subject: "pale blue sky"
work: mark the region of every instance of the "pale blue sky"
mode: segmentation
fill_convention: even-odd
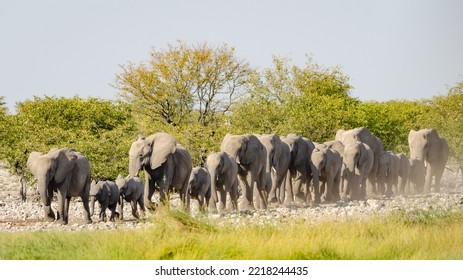
[[[11,113],[16,102],[44,95],[115,98],[117,91],[109,85],[120,70],[119,65],[148,59],[151,48],[164,49],[167,44],[182,40],[189,43],[227,44],[236,48],[236,55],[260,69],[270,66],[272,55],[287,56],[300,66],[304,63],[306,54],[311,54],[315,62],[328,67],[340,65],[354,88],[350,94],[363,100],[420,99],[446,93],[448,87],[463,79],[463,1],[418,1],[347,1],[314,0],[310,1],[254,1],[250,0],[228,1],[114,1],[90,0],[68,1],[42,1],[0,0],[0,95],[4,96]]]

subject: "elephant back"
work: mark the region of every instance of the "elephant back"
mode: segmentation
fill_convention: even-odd
[[[186,148],[179,144],[177,144],[176,147],[176,149],[174,153],[174,160],[175,166],[182,166],[182,168],[185,168],[191,170],[192,168],[192,159],[190,154]]]

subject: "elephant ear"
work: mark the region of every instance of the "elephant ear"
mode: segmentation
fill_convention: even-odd
[[[60,183],[64,181],[71,173],[74,167],[75,162],[77,158],[76,154],[72,150],[68,149],[60,149],[49,152],[49,154],[53,159],[55,171],[54,179],[56,183]]]
[[[41,152],[39,152],[33,151],[29,156],[27,162],[27,167],[33,175],[37,177],[37,161],[39,157],[43,155]]]
[[[161,166],[167,159],[167,157],[175,152],[177,143],[176,138],[166,133],[157,133],[152,135],[145,140],[147,141],[146,145],[150,146],[151,150],[150,162],[150,166],[153,170]]]

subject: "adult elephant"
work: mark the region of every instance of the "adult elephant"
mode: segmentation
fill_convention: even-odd
[[[341,129],[337,131],[335,139],[342,142],[345,145],[360,142],[367,144],[372,151],[374,156],[373,159],[373,164],[371,169],[368,175],[368,188],[366,191],[369,197],[378,194],[377,186],[376,182],[379,165],[379,159],[384,150],[384,146],[381,140],[370,132],[367,128],[361,127],[345,131]]]
[[[218,152],[209,154],[206,160],[206,167],[210,174],[211,180],[210,182],[212,198],[212,205],[209,206],[215,213],[217,209],[216,203],[219,203],[219,211],[221,212],[226,209],[226,199],[227,193],[229,193],[233,209],[238,211],[238,166],[234,158],[225,152]],[[220,196],[217,196],[219,192]]]
[[[266,171],[271,177],[271,188],[269,200],[270,202],[274,202],[283,203],[284,193],[284,184],[282,189],[281,187],[287,175],[291,157],[291,153],[287,144],[281,141],[280,137],[276,134],[265,134],[258,137],[260,142],[265,146],[267,154],[267,158]]]
[[[88,223],[92,223],[89,207],[89,197],[91,178],[91,170],[89,160],[82,154],[72,149],[64,148],[59,149],[51,149],[46,155],[39,152],[32,152],[29,157],[27,163],[27,167],[36,178],[38,182],[38,188],[44,208],[45,218],[49,221],[55,221],[55,215],[51,207],[51,203],[53,199],[53,192],[57,192],[58,206],[56,220],[60,221],[64,224],[68,224],[68,216],[70,200],[73,197],[81,197],[84,208],[84,220]]]
[[[176,138],[169,134],[160,132],[151,135],[145,138],[141,137],[132,143],[129,153],[129,173],[131,177],[137,177],[140,170],[144,169],[145,175],[145,181],[144,202],[147,207],[151,205],[151,200],[155,190],[155,185],[159,186],[160,202],[164,205],[171,202],[166,201],[166,197],[174,188],[179,194],[184,208],[189,212],[190,204],[190,196],[188,190],[188,184],[192,167],[192,160],[188,151],[182,146],[178,144]]]
[[[254,185],[257,189],[258,193],[256,206],[260,208],[266,209],[268,204],[268,194],[270,189],[266,187],[266,174],[265,170],[266,164],[266,148],[255,135],[248,134],[244,135],[238,135],[226,134],[221,144],[221,151],[226,153],[233,157],[238,165],[238,178],[241,185],[245,187],[245,195],[243,199],[243,208],[245,209],[254,208]]]
[[[314,190],[315,202],[319,202],[321,201],[320,197],[323,196],[325,202],[333,202],[340,199],[341,168],[343,163],[341,155],[335,150],[328,147],[316,147],[311,154],[312,170],[312,174],[317,174],[319,180],[322,185],[320,188],[314,186]]]
[[[398,194],[398,183],[400,167],[400,161],[399,157],[395,154],[389,151],[384,151],[380,156],[378,172],[377,178],[379,194],[388,196],[388,197],[392,196],[394,192],[393,189],[395,186],[396,192],[394,193]]]
[[[434,179],[435,192],[439,192],[440,186],[440,181],[444,171],[446,163],[448,159],[449,151],[448,143],[444,138],[440,137],[435,129],[422,129],[418,131],[410,130],[408,139],[410,151],[410,158],[415,159],[423,163],[425,167],[425,172],[424,193],[430,193],[433,177]]]
[[[343,198],[348,198],[355,200],[365,199],[366,193],[366,181],[372,169],[374,158],[374,154],[370,147],[366,144],[358,141],[357,142],[345,145],[343,159],[343,168],[342,173],[344,177],[343,192]]]
[[[289,134],[285,137],[282,137],[281,140],[288,145],[291,157],[285,184],[286,191],[288,194],[290,202],[294,202],[296,197],[302,198],[304,202],[308,203],[311,198],[310,190],[309,186],[312,179],[314,180],[314,185],[318,185],[318,177],[313,177],[312,175],[310,158],[315,146],[310,140],[295,134]],[[305,192],[302,190],[305,186]]]

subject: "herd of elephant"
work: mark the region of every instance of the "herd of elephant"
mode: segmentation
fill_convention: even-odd
[[[364,127],[347,130],[339,130],[334,140],[320,144],[295,134],[280,136],[276,134],[254,135],[225,135],[219,151],[209,154],[203,167],[193,167],[190,154],[173,136],[162,132],[138,139],[132,143],[129,152],[129,175],[124,178],[120,176],[114,181],[91,181],[91,170],[89,161],[83,154],[69,148],[53,149],[46,154],[31,152],[26,165],[36,179],[44,209],[45,218],[49,221],[60,221],[64,224],[68,223],[69,204],[72,197],[81,197],[84,208],[84,220],[91,224],[95,201],[100,203],[99,221],[106,220],[106,208],[111,211],[110,220],[122,219],[124,201],[130,202],[133,216],[138,219],[138,205],[144,216],[145,209],[153,206],[153,195],[157,190],[161,205],[170,205],[170,193],[177,192],[185,210],[189,211],[191,198],[198,200],[200,211],[225,212],[228,193],[234,211],[238,209],[238,199],[242,197],[240,209],[245,210],[255,208],[266,209],[270,203],[281,204],[298,200],[310,203],[334,202],[340,200],[361,200],[370,197],[376,197],[430,192],[433,179],[433,190],[437,192],[449,153],[448,143],[434,129],[410,130],[409,137],[410,157],[384,150],[383,142]],[[56,216],[51,207],[54,192],[57,193],[58,207]],[[138,176],[140,171],[144,171],[144,184]]]

